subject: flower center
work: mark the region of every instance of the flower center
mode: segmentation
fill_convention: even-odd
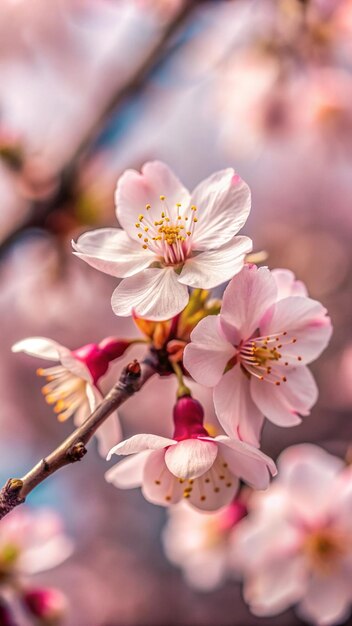
[[[331,529],[325,529],[327,528],[314,531],[306,537],[303,545],[303,549],[308,557],[313,568],[323,573],[331,570],[339,561],[343,557],[347,550],[348,542],[341,534]]]
[[[168,207],[165,195],[160,195],[161,209],[159,219],[151,219],[150,215],[151,205],[146,205],[146,213],[139,215],[135,227],[139,230],[138,237],[142,242],[142,248],[146,250],[148,249],[161,258],[164,265],[181,265],[191,252],[191,243],[195,225],[198,220],[194,215],[198,208],[193,205],[182,212],[182,207],[181,203],[176,203],[175,207]]]
[[[41,368],[37,370],[37,375],[46,377],[47,383],[41,390],[48,404],[54,404],[54,412],[58,414],[58,421],[64,421],[71,417],[83,403],[87,401],[85,390],[86,390],[86,382],[62,366],[58,366],[44,369]]]
[[[238,348],[238,352],[237,356],[246,374],[256,376],[260,380],[264,380],[279,385],[283,382],[287,382],[286,371],[284,374],[284,369],[290,366],[297,366],[297,361],[302,362],[302,357],[294,353],[293,349],[293,345],[297,343],[297,337],[291,337],[287,331],[283,331],[274,335],[263,337],[253,337]]]

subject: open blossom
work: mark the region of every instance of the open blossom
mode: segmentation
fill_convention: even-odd
[[[16,576],[30,575],[53,568],[61,563],[69,557],[72,551],[72,542],[64,532],[61,520],[57,514],[49,509],[32,510],[22,506],[1,521],[0,530],[0,581],[5,581]]]
[[[214,512],[199,511],[182,502],[168,509],[168,520],[162,535],[165,554],[170,561],[181,568],[188,584],[198,590],[203,591],[210,591],[220,586],[233,571],[230,550],[230,539],[238,524],[246,514],[246,508],[240,499],[235,499],[229,505]]]
[[[24,352],[32,356],[51,361],[59,361],[59,364],[48,368],[41,368],[37,370],[38,375],[46,377],[47,382],[42,391],[47,402],[54,405],[54,410],[60,422],[73,417],[76,426],[80,426],[104,398],[98,386],[99,381],[108,369],[110,360],[122,355],[130,343],[108,338],[99,345],[89,344],[73,351],[50,339],[39,337],[31,337],[18,342],[12,348],[13,352]],[[105,421],[96,434],[98,440],[99,452],[105,457],[113,442],[121,440],[122,436],[120,424],[117,414]]]
[[[313,377],[306,365],[318,357],[327,344],[331,334],[331,323],[325,309],[320,303],[304,296],[304,284],[295,281],[293,274],[270,272],[268,268],[247,265],[232,280],[225,291],[220,315],[207,317],[200,322],[191,335],[191,343],[185,348],[184,365],[197,382],[214,388],[214,405],[220,423],[230,436],[236,436],[258,446],[264,415],[276,425],[288,427],[300,423],[300,415],[308,415],[317,398],[317,388]]]
[[[112,295],[112,307],[116,315],[129,316],[134,311],[140,316],[153,320],[169,319],[186,307],[189,298],[188,287],[210,289],[227,281],[242,268],[246,254],[251,251],[252,241],[246,236],[234,237],[246,222],[250,209],[250,192],[248,187],[231,168],[215,173],[197,186],[191,195],[167,166],[159,161],[144,164],[141,174],[133,170],[127,170],[119,179],[116,192],[116,214],[121,228],[116,229],[106,228],[84,233],[73,246],[76,254],[94,268],[123,279]]]
[[[134,456],[130,459],[125,460],[112,467],[106,474],[106,480],[121,488],[142,487],[142,491],[146,499],[153,503],[165,506],[176,503],[184,499],[197,508],[205,510],[215,510],[231,502],[238,490],[240,478],[257,489],[264,489],[269,485],[270,475],[276,473],[275,464],[270,458],[255,448],[238,440],[232,440],[227,436],[210,437],[203,425],[204,414],[201,405],[191,397],[183,397],[177,401],[174,410],[174,419],[175,427],[173,439],[145,434],[136,435],[112,448],[108,456],[108,461],[113,454]]]
[[[343,623],[350,614],[352,599],[352,526],[351,521],[352,499],[352,471],[341,460],[310,444],[303,444],[289,448],[283,452],[278,461],[279,473],[278,478],[264,494],[253,494],[251,501],[251,511],[239,527],[233,542],[233,562],[244,576],[244,596],[252,612],[261,616],[273,616],[294,604],[298,604],[297,611],[304,621],[321,626]]]

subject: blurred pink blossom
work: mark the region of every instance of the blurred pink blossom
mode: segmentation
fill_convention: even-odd
[[[210,591],[220,586],[233,572],[230,551],[230,540],[232,533],[236,531],[237,525],[246,514],[246,507],[239,499],[235,499],[232,503],[216,512],[202,512],[195,509],[182,502],[168,509],[168,520],[163,532],[162,537],[165,554],[170,561],[181,568],[188,584],[199,591]]]
[[[327,626],[345,621],[350,613],[352,598],[351,580],[352,572],[352,533],[351,518],[352,496],[352,472],[350,467],[345,467],[342,460],[311,444],[304,444],[290,447],[282,453],[278,461],[279,475],[267,492],[261,495],[253,494],[250,503],[250,513],[238,529],[233,544],[233,563],[244,576],[244,596],[252,612],[260,616],[276,615],[291,605],[298,604],[297,610],[301,618],[318,626]]]

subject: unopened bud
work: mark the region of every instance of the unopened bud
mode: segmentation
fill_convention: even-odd
[[[40,588],[26,591],[22,599],[24,605],[30,614],[38,619],[43,626],[56,626],[60,624],[67,610],[67,600],[63,593],[56,589],[52,588]]]
[[[118,339],[114,337],[108,337],[99,342],[99,347],[109,360],[110,361],[121,357],[130,346],[132,342],[127,340]]]
[[[193,437],[191,436],[199,435],[208,436],[208,431],[203,427],[204,411],[202,405],[195,399],[188,395],[179,398],[174,406],[173,415],[175,428],[174,433],[174,439],[180,440]]]

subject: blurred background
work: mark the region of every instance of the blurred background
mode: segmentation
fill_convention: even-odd
[[[244,232],[254,239],[255,250],[267,250],[269,267],[288,267],[306,284],[312,297],[321,300],[329,310],[335,329],[329,348],[313,367],[320,389],[319,402],[299,427],[285,430],[266,423],[262,450],[275,457],[287,445],[311,440],[342,456],[352,432],[351,224],[352,220],[352,1],[346,0],[217,0],[2,0],[0,10],[0,426],[0,480],[23,473],[71,432],[72,423],[59,424],[41,397],[35,359],[10,353],[11,344],[26,336],[49,336],[71,348],[112,335],[132,337],[138,335],[130,320],[114,317],[109,300],[116,281],[91,269],[72,255],[70,241],[86,229],[115,224],[113,194],[117,178],[126,167],[139,168],[144,161],[157,158],[166,161],[190,188],[215,170],[232,165],[252,188],[253,210]],[[302,622],[290,612],[276,618],[258,619],[248,613],[237,585],[229,583],[215,593],[199,594],[186,587],[179,571],[168,564],[159,541],[166,512],[146,502],[138,491],[118,491],[103,481],[107,464],[92,450],[82,463],[60,472],[30,495],[31,506],[50,505],[61,514],[75,545],[73,556],[58,568],[38,576],[38,583],[59,587],[69,598],[70,608],[66,626],[256,626],[293,626]],[[144,431],[170,436],[174,382],[165,379],[151,382],[120,411],[125,436]],[[206,404],[209,422],[214,418],[209,393],[194,386],[195,395]],[[110,372],[105,389],[115,381],[120,365]]]

